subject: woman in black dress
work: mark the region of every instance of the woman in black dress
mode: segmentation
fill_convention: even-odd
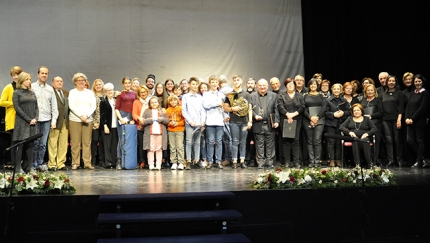
[[[377,131],[377,129],[373,122],[367,117],[363,116],[364,112],[364,107],[358,103],[351,106],[351,111],[352,115],[347,118],[340,126],[340,129],[344,134],[357,139],[364,140],[362,141],[354,141],[352,146],[354,159],[356,166],[360,166],[360,148],[363,150],[365,158],[368,164],[368,165],[372,166],[371,152],[370,147],[369,140]]]
[[[404,104],[406,97],[399,89],[397,84],[397,80],[395,76],[389,75],[387,78],[387,87],[386,92],[383,93],[382,98],[382,103],[384,112],[382,124],[383,128],[388,161],[388,166],[394,165],[394,147],[395,147],[397,163],[401,166],[403,161],[402,156],[402,146],[400,140],[400,130],[402,126],[402,117],[404,110]]]
[[[410,97],[406,108],[405,115],[405,121],[407,128],[407,141],[408,143],[417,155],[415,164],[411,168],[424,167],[428,167],[429,165],[423,158],[425,149],[424,144],[424,136],[425,132],[426,120],[428,110],[427,107],[429,103],[430,99],[430,95],[428,91],[424,88],[426,81],[425,77],[419,74],[416,74],[413,79],[415,90]]]
[[[374,155],[375,159],[379,159],[380,143],[381,143],[382,119],[384,113],[383,110],[382,101],[380,97],[378,97],[378,93],[376,92],[376,88],[373,84],[369,84],[365,86],[363,91],[364,93],[363,99],[360,102],[364,109],[364,116],[368,117],[375,125],[378,130],[375,134],[375,145]]]
[[[303,127],[305,131],[307,139],[307,146],[309,157],[309,167],[320,166],[321,162],[321,154],[322,148],[321,144],[324,127],[326,107],[326,100],[318,91],[318,84],[316,79],[311,79],[308,83],[309,92],[303,96],[305,107],[304,112]]]
[[[281,123],[281,131],[288,128],[283,126],[286,119],[288,124],[296,123],[296,127],[294,132],[294,136],[283,137],[283,150],[285,161],[285,166],[288,167],[290,166],[291,149],[292,150],[293,162],[296,167],[299,167],[299,139],[302,122],[302,115],[304,108],[304,102],[302,94],[298,93],[295,87],[295,83],[292,81],[286,83],[286,93],[279,93],[277,103],[277,108],[279,112],[280,117],[285,116]],[[279,135],[282,136],[282,134]]]
[[[25,72],[21,72],[18,77],[16,84],[17,89],[14,91],[12,99],[16,113],[15,125],[12,140],[12,145],[13,145],[34,135],[37,133],[36,123],[37,121],[38,111],[37,100],[35,94],[31,89],[31,75]],[[31,169],[33,158],[33,141],[31,141],[14,148],[17,152],[15,158],[11,158],[15,167],[15,171],[19,173],[28,173]],[[25,151],[26,159],[24,159],[22,166],[20,162],[24,151]]]
[[[332,89],[332,94],[327,100],[327,108],[325,114],[325,128],[327,133],[342,135],[339,129],[339,125],[342,123],[342,119],[344,115],[344,110],[339,109],[339,105],[343,104],[347,101],[341,96],[342,84],[337,83],[332,86],[331,91]],[[332,167],[336,166],[341,167],[341,141],[337,139],[333,138],[327,138],[328,142],[329,166]]]

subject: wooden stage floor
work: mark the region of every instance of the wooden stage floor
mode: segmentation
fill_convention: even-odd
[[[76,195],[128,194],[153,193],[170,193],[193,192],[226,191],[242,191],[253,190],[250,185],[259,173],[265,171],[254,167],[233,169],[230,167],[224,167],[224,169],[214,169],[171,170],[164,167],[161,171],[150,171],[147,169],[126,170],[104,169],[89,170],[83,169],[63,171],[54,173],[64,173],[68,175],[76,189]],[[408,167],[398,168],[397,166],[388,168],[395,174],[398,186],[423,185],[430,185],[430,169],[412,169]]]

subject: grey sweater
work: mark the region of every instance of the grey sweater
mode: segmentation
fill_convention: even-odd
[[[23,140],[27,138],[36,134],[37,133],[37,129],[35,125],[30,125],[32,118],[37,120],[38,116],[38,109],[37,100],[35,94],[32,90],[22,89],[18,89],[14,91],[13,97],[13,101],[14,107],[16,111],[16,118],[12,141],[16,141]]]

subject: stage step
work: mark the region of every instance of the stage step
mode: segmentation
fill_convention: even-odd
[[[99,200],[100,203],[117,202],[125,202],[148,201],[162,201],[169,200],[167,201],[176,200],[192,200],[197,199],[201,200],[210,199],[229,199],[235,197],[234,193],[230,192],[200,192],[196,193],[167,193],[145,194],[114,194],[100,195]]]
[[[210,211],[192,211],[170,212],[156,212],[134,213],[103,213],[99,214],[98,219],[98,224],[109,223],[140,223],[161,222],[170,221],[168,222],[189,221],[228,220],[237,220],[242,218],[241,214],[235,210],[214,210]]]
[[[161,243],[159,242],[168,243],[222,243],[220,242],[227,243],[249,243],[251,242],[247,237],[242,234],[221,234],[219,235],[204,235],[182,236],[160,237],[134,238],[122,238],[102,239],[98,239],[97,243]]]
[[[228,234],[227,230],[231,224],[235,224],[242,218],[242,214],[237,211],[230,208],[230,199],[234,198],[235,194],[231,192],[199,192],[197,193],[171,193],[147,194],[103,195],[99,196],[100,210],[97,220],[100,236],[98,242],[251,242],[240,232],[230,232],[233,234]],[[117,238],[111,238],[115,234]]]

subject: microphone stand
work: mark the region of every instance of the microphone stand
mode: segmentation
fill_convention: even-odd
[[[367,211],[366,196],[365,184],[364,182],[365,178],[364,176],[363,167],[360,160],[358,163],[360,167],[361,177],[362,177],[361,184],[361,190],[358,191],[361,195],[360,205],[362,210],[361,225],[361,242],[365,242],[365,224],[366,220],[368,222],[369,220]],[[370,142],[362,139],[357,139],[335,134],[325,133],[325,136],[340,140],[347,140],[345,139],[352,140],[353,142],[362,143],[368,143]]]
[[[26,143],[26,139],[21,141],[5,149],[5,151],[16,148],[15,161],[15,165],[14,163],[13,168],[11,186],[7,196],[6,205],[7,209],[6,210],[5,222],[4,235],[6,239],[8,235],[8,229],[9,217],[10,211],[14,211],[14,208],[12,200],[12,192],[15,185],[15,181],[14,181],[16,173],[17,166],[18,165],[16,164],[21,162],[16,159],[18,158],[19,146]],[[5,173],[5,166],[4,168],[4,175]],[[10,238],[10,242],[12,242],[11,240]]]

